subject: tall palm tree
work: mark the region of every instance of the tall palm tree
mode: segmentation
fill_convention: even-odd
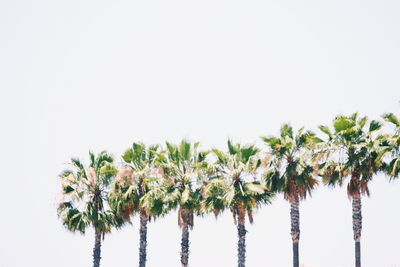
[[[382,124],[374,120],[370,121],[367,128],[368,121],[367,117],[359,117],[357,112],[349,116],[340,115],[335,118],[333,122],[333,132],[328,126],[319,126],[320,130],[328,137],[318,157],[323,159],[321,166],[321,175],[325,183],[332,186],[342,185],[348,177],[347,190],[348,195],[352,202],[352,209],[353,229],[355,245],[355,267],[361,267],[361,251],[360,246],[362,225],[361,196],[366,194],[369,197],[369,191],[368,184],[376,173],[381,170],[382,164],[380,154],[382,147],[383,138],[379,134],[377,137],[377,131],[381,129]]]
[[[398,178],[400,175],[400,119],[392,113],[387,113],[383,115],[384,120],[392,124],[395,128],[395,133],[392,135],[388,135],[387,137],[388,145],[385,151],[386,153],[389,152],[391,153],[392,157],[390,161],[387,165],[386,170],[387,174],[392,178]]]
[[[110,200],[111,206],[121,217],[130,222],[130,217],[138,212],[140,219],[140,228],[139,232],[140,236],[139,255],[139,267],[143,267],[146,265],[147,253],[147,224],[151,216],[155,217],[163,214],[163,193],[161,183],[161,179],[157,177],[156,170],[154,163],[155,156],[159,147],[158,145],[151,146],[147,148],[143,143],[133,143],[132,147],[126,150],[122,156],[125,165],[119,171],[116,178],[110,193]]]
[[[58,215],[67,229],[74,232],[78,231],[84,234],[87,228],[91,226],[95,229],[95,242],[93,252],[93,267],[99,267],[101,256],[101,241],[104,234],[109,232],[113,226],[118,227],[122,225],[122,220],[107,208],[107,195],[110,184],[117,171],[113,164],[113,159],[107,152],[103,151],[96,156],[89,151],[90,161],[89,167],[85,167],[81,161],[75,158],[71,159],[73,169],[64,171],[60,176],[62,180],[62,199],[58,206]]]
[[[245,220],[247,214],[250,223],[253,223],[253,210],[262,204],[269,203],[273,194],[265,185],[256,178],[261,165],[261,160],[259,156],[259,151],[254,145],[242,146],[239,144],[234,144],[228,139],[228,152],[224,152],[219,150],[214,149],[213,152],[217,158],[217,171],[220,177],[211,180],[207,187],[206,191],[209,192],[205,197],[205,201],[214,205],[214,209],[217,213],[225,207],[229,208],[233,214],[235,225],[237,225],[238,235],[238,267],[244,267],[246,258],[246,246],[245,239],[246,235]]]
[[[265,174],[266,183],[272,190],[283,193],[285,199],[290,202],[291,230],[291,234],[293,245],[293,267],[299,267],[299,250],[300,228],[300,214],[299,207],[300,201],[307,197],[319,182],[313,177],[314,168],[311,164],[311,156],[309,148],[316,139],[313,133],[308,131],[304,132],[302,127],[295,135],[292,128],[289,124],[284,124],[281,128],[279,137],[261,137],[269,149],[269,168]]]
[[[181,246],[181,263],[183,267],[187,267],[189,263],[189,229],[193,228],[194,218],[194,213],[200,211],[200,201],[201,197],[199,184],[204,178],[207,173],[208,165],[206,161],[206,152],[202,152],[198,150],[199,142],[193,143],[183,140],[177,146],[166,141],[166,153],[159,153],[157,159],[158,166],[162,168],[164,178],[165,196],[164,200],[169,209],[178,209],[178,226],[182,229]]]

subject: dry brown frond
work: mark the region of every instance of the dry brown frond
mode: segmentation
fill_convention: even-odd
[[[119,170],[115,179],[115,182],[121,185],[126,183],[129,185],[133,184],[134,180],[133,173],[134,171],[132,167],[128,166],[125,166]]]
[[[150,172],[152,176],[159,177],[164,177],[164,169],[162,168],[152,168]]]
[[[360,189],[362,194],[366,194],[369,198],[370,194],[367,182],[366,182],[362,180],[360,182]]]
[[[239,211],[238,209],[239,215],[238,213],[239,224],[244,225],[245,221],[245,217],[246,211],[243,205],[240,202],[239,207]]]
[[[213,212],[216,219],[220,213],[220,210],[216,208],[213,210]]]
[[[237,225],[237,213],[235,208],[233,208],[232,211],[232,213],[234,220],[235,225]]]
[[[252,224],[254,220],[253,219],[253,212],[250,208],[249,210],[248,208],[247,213],[249,220],[250,224]]]
[[[122,209],[120,216],[124,218],[125,219],[129,219],[132,213],[134,212],[135,206],[133,202],[129,202],[129,203],[123,206]]]
[[[93,187],[95,187],[97,183],[97,175],[96,177],[95,169],[93,167],[89,167],[87,173],[88,180],[90,185]]]
[[[265,167],[271,162],[272,156],[270,153],[265,153],[266,156],[262,158],[261,162],[261,166],[264,167]]]
[[[360,190],[359,181],[356,179],[354,179],[352,178],[349,183],[347,187],[347,193],[349,198],[351,199],[359,196],[360,194]]]

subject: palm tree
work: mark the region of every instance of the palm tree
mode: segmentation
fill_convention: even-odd
[[[398,178],[400,175],[400,120],[392,113],[387,113],[383,115],[384,120],[392,124],[395,128],[395,132],[393,135],[389,135],[387,136],[388,146],[385,152],[389,152],[392,154],[392,158],[386,168],[386,173],[392,178]]]
[[[141,143],[133,143],[132,147],[126,150],[122,156],[125,165],[119,171],[115,180],[110,196],[110,200],[111,206],[121,217],[130,222],[130,217],[139,212],[140,222],[140,226],[139,267],[143,267],[146,265],[147,253],[146,249],[147,245],[147,223],[151,217],[160,216],[163,212],[163,193],[160,179],[156,177],[156,169],[154,165],[154,160],[158,149],[158,145],[147,147]]]
[[[113,164],[113,159],[107,152],[103,151],[96,156],[91,152],[89,152],[90,158],[90,162],[89,167],[85,167],[80,160],[75,158],[71,159],[73,170],[66,170],[59,176],[62,180],[62,200],[58,205],[58,215],[67,229],[73,232],[77,231],[84,234],[89,225],[93,227],[95,231],[95,242],[93,252],[93,267],[99,267],[101,256],[101,241],[104,234],[109,232],[113,226],[118,227],[122,225],[122,220],[113,213],[107,209],[107,195],[110,184],[117,171]]]
[[[206,152],[198,152],[199,142],[193,143],[183,140],[177,145],[166,142],[166,153],[158,153],[157,162],[162,169],[164,180],[164,186],[166,191],[164,200],[169,209],[174,209],[178,208],[178,226],[182,229],[181,246],[181,263],[183,267],[187,267],[189,260],[189,229],[193,228],[194,218],[194,213],[200,211],[200,203],[201,197],[199,184],[204,178],[207,172],[208,164],[206,161]]]
[[[272,190],[283,193],[285,199],[290,202],[291,230],[291,234],[293,245],[293,267],[299,267],[299,251],[300,227],[300,219],[299,202],[307,197],[318,183],[318,182],[313,176],[314,169],[310,162],[311,158],[309,147],[316,139],[314,134],[308,131],[304,132],[302,127],[294,136],[292,125],[284,124],[281,128],[279,137],[261,137],[269,149],[269,168],[265,175],[266,183]]]
[[[250,223],[253,223],[253,210],[257,207],[264,203],[269,203],[273,194],[264,184],[257,179],[257,175],[261,165],[261,161],[259,157],[259,151],[255,146],[251,145],[242,147],[240,144],[234,144],[228,139],[228,153],[214,149],[213,152],[217,158],[217,171],[220,177],[212,180],[206,187],[206,192],[209,192],[204,199],[208,204],[212,203],[216,212],[218,212],[226,207],[230,209],[233,215],[235,224],[238,231],[238,267],[245,267],[246,251],[245,235],[246,237],[245,219],[247,214]]]
[[[361,251],[360,246],[362,225],[361,196],[366,194],[369,197],[369,192],[368,183],[378,171],[382,169],[382,164],[380,155],[382,150],[382,142],[385,140],[380,136],[375,136],[377,131],[380,130],[382,125],[378,121],[372,120],[366,128],[368,120],[367,117],[359,117],[357,112],[349,116],[340,115],[335,118],[333,122],[333,133],[328,126],[320,126],[319,129],[329,138],[324,143],[324,147],[318,155],[319,159],[324,159],[323,163],[320,165],[321,169],[320,173],[325,183],[332,186],[344,184],[346,178],[349,178],[347,185],[347,192],[349,197],[352,201],[352,209],[353,229],[355,245],[355,267],[361,267]]]

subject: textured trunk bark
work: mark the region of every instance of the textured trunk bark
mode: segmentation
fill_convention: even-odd
[[[291,208],[290,212],[291,220],[291,234],[293,245],[293,267],[299,267],[299,247],[298,245],[300,237],[300,221],[299,204],[299,200],[297,196],[290,201]]]
[[[189,251],[189,226],[187,222],[184,222],[183,227],[182,225],[182,230],[181,249],[181,261],[182,267],[188,267]]]
[[[140,212],[140,238],[139,257],[139,267],[145,267],[146,265],[147,253],[146,249],[147,245],[147,227],[148,217],[146,212],[142,210]]]
[[[99,229],[95,229],[95,243],[93,251],[93,267],[100,267],[101,251],[101,236],[102,234],[100,230]]]
[[[361,197],[359,194],[355,194],[357,195],[353,196],[352,203],[352,210],[353,216],[352,214],[353,224],[353,229],[355,244],[355,266],[357,267],[361,267],[361,254],[360,243],[361,237],[362,223],[362,219],[361,206],[362,208],[361,201]]]
[[[245,241],[246,233],[244,216],[243,218],[239,218],[239,222],[237,227],[238,231],[238,267],[245,267],[246,253],[246,245]]]

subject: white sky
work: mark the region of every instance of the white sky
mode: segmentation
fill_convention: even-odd
[[[1,127],[0,252],[0,267],[50,267],[91,266],[93,239],[92,230],[84,236],[67,232],[57,218],[55,204],[59,190],[58,175],[72,156],[86,157],[88,150],[108,150],[117,156],[135,140],[150,144],[168,140],[176,142],[185,137],[203,142],[203,147],[224,148],[228,137],[241,142],[255,142],[260,135],[276,134],[283,121],[314,129],[319,124],[329,124],[336,114],[358,112],[377,119],[384,111],[399,113],[400,33],[400,1],[324,1],[214,0],[84,1],[30,1],[15,0],[0,2],[0,105]],[[344,189],[333,190],[319,187],[312,198],[301,204],[301,226],[300,261],[310,267],[336,267],[353,266],[353,244],[351,218],[351,206]],[[363,201],[363,220],[362,255],[364,267],[400,266],[399,243],[400,233],[399,196],[400,180],[389,184],[384,176],[378,176],[371,185],[372,197]],[[280,267],[290,266],[292,257],[290,233],[289,205],[279,197],[271,206],[264,207],[256,213],[254,226],[248,226],[247,251],[247,267],[267,266]],[[213,217],[196,218],[191,238],[190,267],[236,266],[236,234],[231,214],[227,213],[216,221]],[[179,231],[175,213],[149,225],[148,267],[179,266]],[[102,252],[102,267],[136,266],[138,259],[138,225],[135,219],[135,224],[106,237]]]

